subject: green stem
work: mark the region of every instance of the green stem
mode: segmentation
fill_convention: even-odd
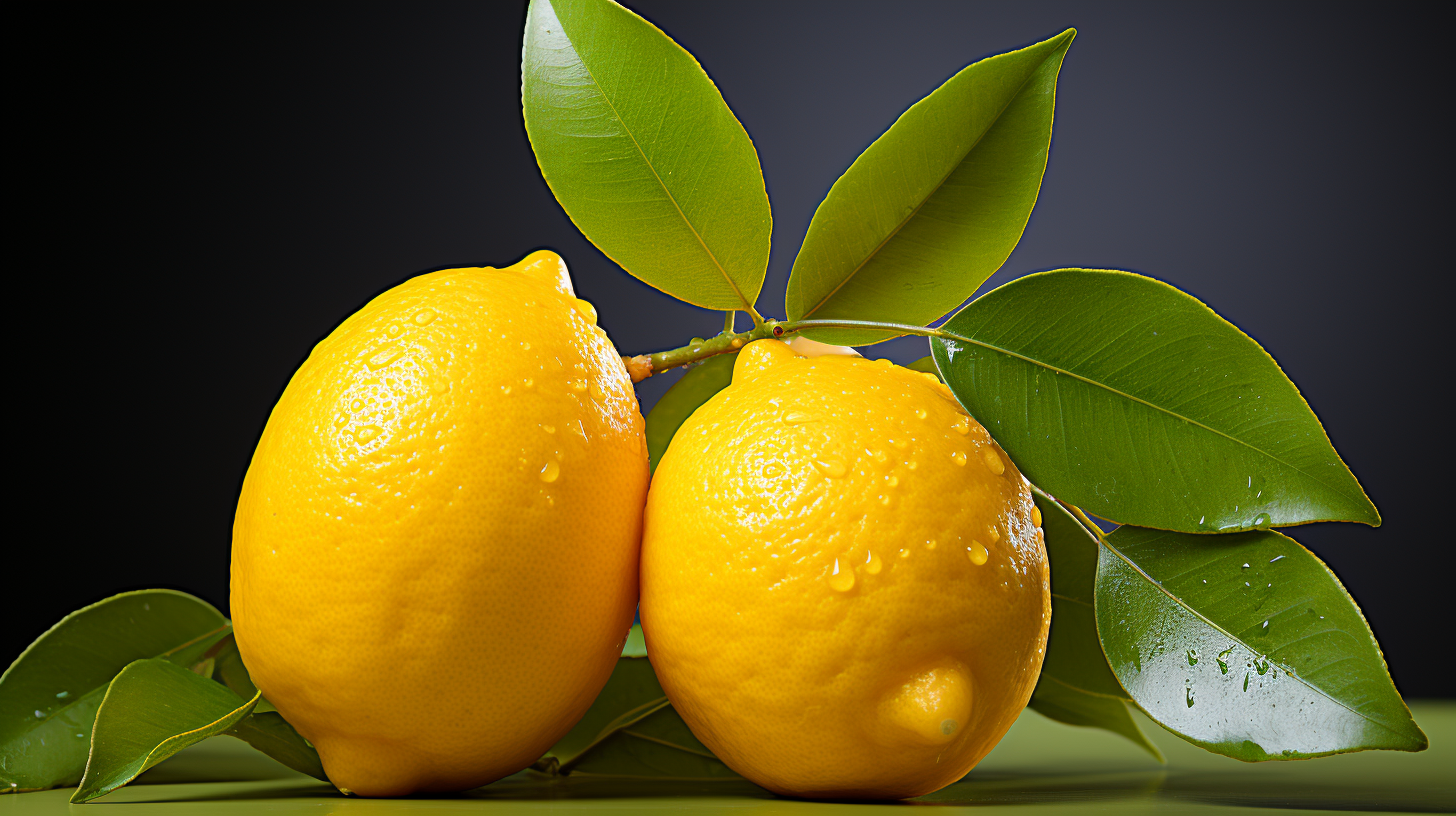
[[[730,310],[725,313],[725,319],[724,334],[731,334],[735,333],[735,324],[736,311]]]
[[[698,362],[714,355],[736,352],[749,342],[768,338],[785,338],[806,330],[818,328],[873,329],[899,334],[965,340],[961,336],[938,329],[912,325],[873,321],[847,320],[816,320],[780,321],[761,318],[754,312],[755,325],[751,330],[735,333],[726,331],[714,337],[679,348],[628,358],[628,367],[635,382],[669,369]]]
[[[1077,506],[1064,502],[1059,502],[1078,518],[1082,524],[1088,528],[1102,544],[1106,544],[1107,540],[1106,536],[1098,525],[1094,522]]]

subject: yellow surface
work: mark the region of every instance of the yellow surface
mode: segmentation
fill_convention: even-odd
[[[883,798],[928,794],[960,778],[995,745],[1026,705],[1041,667],[1050,615],[1049,573],[1029,487],[1014,465],[933,376],[850,356],[801,357],[783,343],[766,339],[744,347],[731,384],[694,413],[679,430],[657,469],[648,500],[643,546],[641,618],[652,663],[675,708],[703,742],[735,771],[775,792],[812,797]]]
[[[564,262],[543,250],[506,269],[452,269],[419,276],[377,297],[322,341],[294,376],[269,419],[243,486],[234,527],[232,609],[239,648],[255,682],[289,722],[316,745],[332,782],[363,796],[468,789],[515,772],[540,757],[586,710],[612,671],[634,614],[641,521],[648,476],[643,420],[625,368],[590,306],[574,298]]]

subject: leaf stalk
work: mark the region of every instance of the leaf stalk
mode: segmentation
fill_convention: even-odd
[[[694,341],[685,346],[649,354],[623,358],[634,384],[665,370],[695,363],[716,355],[735,352],[754,340],[773,338],[786,338],[804,331],[817,328],[874,329],[896,334],[966,340],[960,336],[935,328],[877,321],[808,319],[788,321],[761,318],[756,312],[752,312],[756,326],[746,331],[737,333],[726,331],[708,339]]]

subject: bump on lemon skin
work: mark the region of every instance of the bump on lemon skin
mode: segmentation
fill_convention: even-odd
[[[564,262],[543,250],[508,268],[451,269],[418,276],[377,297],[320,343],[289,383],[267,423],[244,482],[234,525],[231,602],[238,645],[255,682],[286,719],[317,747],[331,781],[364,797],[470,789],[517,771],[537,759],[581,717],[611,673],[636,608],[641,516],[648,476],[642,416],[621,358],[595,322],[595,310],[574,296]]]
[[[1027,703],[1039,675],[1050,619],[1049,571],[1029,486],[1004,453],[933,376],[880,362],[844,356],[803,357],[781,342],[766,339],[745,346],[735,366],[734,382],[693,414],[678,431],[653,478],[646,513],[642,560],[642,624],[656,673],[674,706],[701,741],[738,773],[775,792],[798,797],[890,799],[927,794],[961,778],[998,742]]]

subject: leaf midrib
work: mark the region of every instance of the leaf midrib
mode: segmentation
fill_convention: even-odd
[[[1359,718],[1380,727],[1399,739],[1406,739],[1405,735],[1387,724],[1351,707],[1308,681],[1301,675],[1290,671],[1288,666],[1277,662],[1271,655],[1255,648],[1208,618],[1165,587],[1108,541],[1102,541],[1098,543],[1126,564],[1149,585],[1170,599],[1173,603],[1216,631],[1244,648],[1251,653],[1260,655],[1283,670],[1288,677]],[[1296,546],[1303,546],[1290,539]]]
[[[575,55],[603,100],[607,105],[659,185],[693,236],[733,291],[745,310],[750,309],[752,305],[745,297],[736,282],[726,271],[685,213],[642,148],[635,135],[617,110],[610,97],[596,78],[583,52],[578,48],[568,33],[567,38]],[[557,20],[565,34],[566,25],[557,15]],[[653,27],[658,35],[666,36]]]
[[[1013,101],[1019,97],[1038,70],[1047,62],[1048,57],[1037,64],[1030,72],[992,119],[990,124],[960,156],[940,179],[912,210],[893,229],[848,275],[817,303],[803,314],[802,318],[809,318],[841,289],[891,241],[919,212],[923,207],[944,185],[947,180],[965,161],[989,132],[999,123],[1003,114]]]
[[[1112,394],[1142,405],[1243,446],[1270,460],[1286,467],[1304,476],[1319,485],[1347,499],[1354,499],[1352,495],[1330,484],[1318,476],[1242,439],[1147,400],[1122,391],[1107,384],[1048,363],[986,342],[976,340],[941,329],[942,338],[960,341],[1041,367],[1055,374],[1060,374],[1104,390]]]

